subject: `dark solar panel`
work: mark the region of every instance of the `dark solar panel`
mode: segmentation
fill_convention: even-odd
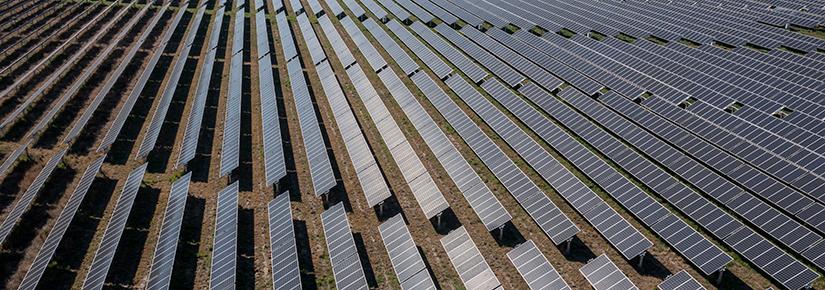
[[[588,262],[587,264],[580,268],[580,271],[595,290],[619,289],[638,290],[638,289],[616,265],[604,254],[603,254]]]
[[[556,270],[538,248],[532,240],[528,241],[517,246],[507,253],[507,257],[511,261],[528,285],[532,290],[547,289],[571,289]]]
[[[658,289],[663,290],[703,290],[707,289],[697,281],[686,271],[682,270],[668,277],[661,283],[657,287]]]
[[[217,193],[217,199],[215,219],[215,228],[211,259],[210,289],[234,289],[236,281],[237,239],[238,221],[238,182],[236,181]]]
[[[399,214],[384,222],[378,227],[384,244],[387,250],[397,278],[402,289],[436,289],[436,288],[423,261],[401,214]]]
[[[369,289],[352,234],[348,220],[342,203],[338,203],[325,211],[321,214],[324,232],[324,235],[329,253],[329,257],[337,289]]]
[[[301,285],[300,272],[291,209],[290,205],[289,192],[284,192],[268,203],[268,214],[269,220],[268,224],[270,245],[271,261],[273,285],[275,289],[301,289]]]
[[[162,222],[157,244],[155,250],[148,279],[147,289],[156,290],[168,289],[170,282],[178,244],[178,239],[181,229],[181,225],[183,218],[186,201],[189,190],[189,184],[191,176],[191,171],[174,182],[171,187],[164,216]]]

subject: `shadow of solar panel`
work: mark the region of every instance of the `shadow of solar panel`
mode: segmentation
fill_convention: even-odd
[[[137,159],[145,158],[153,150],[173,97],[187,60],[187,57],[179,57],[182,56],[188,56],[200,25],[202,19],[206,9],[206,2],[198,8],[198,9],[191,23],[191,27],[187,30],[186,41],[181,48],[170,75],[163,89],[163,93],[152,116],[149,127],[144,134],[144,138],[140,145],[136,158]]]
[[[399,214],[384,222],[378,227],[384,244],[387,250],[395,272],[402,289],[436,289],[434,284],[414,242],[401,214]]]
[[[291,210],[289,196],[289,192],[284,192],[268,203],[269,231],[271,261],[273,285],[277,289],[301,289],[301,285],[300,272]]]
[[[507,253],[507,257],[515,267],[530,288],[534,290],[543,289],[571,289],[560,275],[538,248],[532,240],[528,241],[517,246]]]
[[[54,169],[62,159],[68,149],[63,149],[54,155],[53,155],[32,182],[24,193],[20,197],[8,213],[0,226],[0,245],[4,244],[14,228],[18,221],[29,208],[43,186],[49,178]]]
[[[38,283],[50,262],[64,235],[71,223],[94,179],[106,157],[106,154],[91,163],[84,172],[77,185],[69,198],[68,202],[59,215],[55,223],[33,261],[29,269],[26,273],[18,289],[32,290],[36,289]]]
[[[238,211],[238,180],[217,193],[217,199],[215,223],[215,230],[212,251],[211,262],[210,289],[235,289],[237,249]]]
[[[102,289],[121,237],[133,205],[147,167],[147,162],[131,171],[124,184],[122,191],[118,199],[105,231],[102,239],[95,253],[92,263],[86,276],[82,287],[84,290],[95,289]]]
[[[458,273],[460,278],[467,289],[501,289],[501,284],[472,240],[465,228],[462,226],[440,239],[441,243],[447,254],[453,266]]]
[[[703,290],[707,289],[697,281],[686,271],[682,270],[668,277],[661,283],[657,287],[658,289],[663,290]]]
[[[324,211],[321,215],[325,238],[335,280],[337,289],[368,289],[368,287],[350,227],[343,204],[339,203]]]
[[[168,198],[166,207],[152,261],[146,289],[157,290],[164,290],[169,288],[178,244],[178,240],[181,228],[187,196],[189,191],[189,184],[191,177],[191,171],[173,183]]]
[[[606,254],[602,254],[596,258],[589,261],[587,264],[580,268],[581,273],[593,287],[595,290],[612,289],[638,289],[616,265],[610,260]]]

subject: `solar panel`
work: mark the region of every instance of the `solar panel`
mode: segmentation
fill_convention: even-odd
[[[550,263],[540,250],[536,246],[532,240],[528,240],[512,249],[507,253],[507,257],[515,267],[530,288],[534,290],[543,289],[571,289],[567,283],[562,278],[559,273]]]
[[[239,166],[240,160],[240,143],[242,90],[243,68],[243,52],[244,44],[243,40],[244,28],[244,11],[240,9],[236,11],[232,47],[234,53],[231,58],[230,65],[228,93],[226,100],[223,136],[222,141],[220,165],[220,176],[225,176],[230,173]]]
[[[442,79],[452,73],[452,69],[439,57],[431,50],[422,43],[421,40],[411,34],[405,27],[400,24],[397,20],[394,19],[387,22],[387,25],[394,34],[426,65],[427,65],[438,78]]]
[[[62,159],[68,149],[63,149],[56,153],[46,164],[34,180],[20,198],[16,202],[12,208],[8,213],[0,226],[0,245],[4,244],[6,240],[11,233],[18,221],[29,208],[40,190],[49,178],[54,169]]]
[[[171,187],[167,202],[166,208],[162,222],[157,244],[154,252],[147,284],[146,289],[157,290],[164,290],[169,288],[178,242],[187,197],[189,190],[189,184],[191,177],[191,171],[174,182]]]
[[[259,94],[260,99],[262,135],[264,154],[264,165],[266,181],[266,185],[271,185],[286,175],[286,171],[278,110],[278,106],[276,98],[276,94],[271,64],[270,54],[258,60]]]
[[[696,281],[687,271],[683,270],[669,276],[661,283],[656,287],[660,290],[705,290],[706,288]]]
[[[68,202],[59,215],[55,223],[33,261],[29,269],[26,273],[18,289],[32,290],[36,289],[38,283],[46,269],[59,245],[65,233],[72,221],[94,179],[106,157],[106,154],[91,163],[84,172],[77,185],[69,198]]]
[[[289,61],[298,56],[298,54],[288,20],[285,12],[281,12],[276,15],[276,21],[278,29],[279,35],[279,39],[277,40],[280,44],[285,60]]]
[[[313,187],[315,196],[320,196],[326,193],[337,184],[326,149],[326,145],[323,139],[314,108],[299,59],[296,59],[289,62],[287,66],[289,74],[290,85],[294,96],[296,109],[299,119],[299,123],[301,130],[303,143],[310,169],[310,175],[312,179]]]
[[[267,28],[267,20],[266,11],[263,9],[256,12],[255,16],[255,20],[256,42],[257,54],[259,59],[269,54],[270,53],[269,40],[269,34]]]
[[[588,262],[587,264],[580,268],[580,271],[595,290],[620,289],[629,289],[638,290],[638,287],[634,285],[626,275],[610,260],[606,254],[603,254]]]
[[[387,18],[388,16],[387,12],[381,7],[373,0],[361,0],[360,2],[371,12],[374,14],[377,19],[383,20]]]
[[[300,272],[294,231],[289,196],[289,192],[284,192],[268,203],[269,232],[272,274],[273,284],[275,289],[301,289],[301,285]]]
[[[151,34],[152,30],[160,20],[162,13],[158,13],[149,21],[148,28],[142,31],[138,38],[131,47],[127,50],[123,59],[117,66],[114,71],[107,76],[104,84],[97,92],[90,103],[86,106],[84,112],[75,123],[72,128],[63,140],[64,143],[70,143],[86,128],[89,121],[106,96],[129,65],[144,43]],[[132,24],[130,23],[125,26],[130,28],[121,30],[122,34],[118,34],[106,48],[98,53],[96,58],[87,66],[91,67],[97,67],[102,65],[107,56],[113,53],[119,42],[127,36]],[[84,83],[91,77],[94,70],[86,69],[76,78],[75,83],[79,82]],[[162,10],[166,10],[171,3],[166,3]],[[72,87],[67,93],[74,94]],[[133,21],[137,22],[137,17]],[[144,7],[143,11],[148,8]],[[79,90],[80,86],[76,88]]]
[[[310,11],[311,12],[315,15],[317,15],[322,12],[323,12],[323,9],[319,1],[317,0],[308,0]],[[295,8],[297,7],[292,7]]]
[[[215,221],[215,230],[212,250],[210,284],[210,289],[235,289],[235,284],[237,249],[238,211],[238,181],[235,181],[217,194],[217,199]]]
[[[280,11],[284,8],[283,2],[280,0],[270,0],[272,7],[274,13],[278,13]]]
[[[98,147],[97,151],[101,152],[115,142],[121,130],[143,90],[147,82],[151,76],[158,62],[162,56],[178,24],[186,11],[185,9],[180,9],[175,15],[169,27],[164,33],[161,38],[161,42],[154,50],[152,57],[149,62],[145,67],[135,86],[131,91],[124,104],[121,108],[115,119]],[[37,126],[40,127],[45,126],[45,123]]]
[[[354,63],[355,63],[355,59],[333,24],[330,19],[330,18],[325,15],[318,18],[318,22],[320,23],[322,30],[342,65],[346,68]],[[335,0],[329,0],[332,1],[337,1]]]
[[[312,27],[306,14],[302,14],[297,16],[297,20],[298,24],[305,43],[310,54],[311,59],[313,64],[318,64],[326,59],[327,57]]]
[[[367,78],[360,66],[355,65],[346,70],[362,102],[366,107],[371,119],[376,126],[384,142],[389,149],[392,157],[398,166],[405,180],[409,186],[419,205],[424,212],[428,219],[434,217],[449,207],[448,203],[419,158],[414,151],[372,85]],[[395,74],[390,70],[381,71],[380,75],[384,73]]]
[[[337,289],[369,289],[366,280],[360,260],[343,204],[339,203],[324,211],[321,215],[325,238],[330,260]]]
[[[217,9],[212,26],[208,45],[208,51],[204,60],[201,69],[196,91],[191,110],[189,114],[183,140],[181,144],[179,157],[175,166],[185,165],[195,157],[200,133],[207,96],[209,90],[214,62],[216,57],[217,49],[221,28],[223,22],[224,6]]]
[[[381,28],[377,22],[372,19],[368,19],[363,22],[364,25],[376,41],[389,53],[391,57],[399,66],[405,74],[409,75],[418,69],[418,64],[410,58],[402,48]]]
[[[6,156],[6,158],[0,166],[0,177],[5,176],[6,172],[11,168],[23,153],[26,152],[27,148],[33,141],[33,139],[29,139],[12,152]]]
[[[338,81],[328,62],[323,62],[316,67],[327,101],[333,110],[333,115],[340,133],[343,137],[349,156],[354,168],[361,187],[364,192],[369,207],[373,207],[390,197],[390,191],[357,121],[349,105]]]
[[[378,71],[388,64],[387,63],[361,31],[354,21],[350,17],[341,18],[341,24],[347,33],[366,59],[373,71]]]
[[[379,225],[379,230],[384,244],[387,250],[397,278],[402,289],[436,289],[417,247],[400,213]]]
[[[469,235],[463,225],[440,239],[442,245],[447,253],[451,263],[459,275],[466,289],[502,289],[501,284],[493,272]]]
[[[416,21],[410,26],[415,33],[453,64],[462,72],[474,82],[478,83],[488,75],[488,73],[462,53],[455,47],[449,44],[443,39],[434,33],[431,29],[420,22]]]
[[[206,5],[202,5],[197,11],[186,36],[186,41],[182,46],[180,53],[176,55],[177,58],[170,76],[166,82],[163,89],[163,93],[153,114],[148,128],[144,134],[144,138],[139,148],[136,158],[145,158],[153,150],[160,133],[161,128],[164,121],[185,65],[195,37],[201,21],[205,12]]]
[[[123,188],[108,223],[102,239],[95,253],[94,258],[85,279],[82,287],[84,290],[93,289],[102,289],[111,264],[114,257],[123,231],[125,227],[145,172],[147,167],[147,163],[144,164],[131,171],[124,183]]]
[[[353,0],[342,0],[356,18],[360,18],[364,17],[365,13],[366,13],[363,8],[359,5],[357,1]]]
[[[729,245],[765,273],[776,281],[782,286],[788,289],[800,289],[810,287],[814,281],[820,277],[819,274],[813,271],[804,264],[800,262],[749,228],[741,228],[723,241]]]
[[[395,15],[395,17],[402,21],[404,21],[410,18],[411,14],[399,6],[392,0],[378,0],[378,2],[382,5],[388,10],[389,10],[391,14]]]
[[[344,12],[343,8],[340,5],[337,0],[327,0],[325,1],[330,8],[329,14],[334,16],[337,17],[343,14]]]
[[[488,69],[494,74],[502,79],[511,87],[515,87],[526,79],[523,75],[478,45],[472,42],[459,32],[445,24],[441,23],[435,27],[436,31],[465,53]],[[472,27],[466,27],[466,32],[463,28],[461,32],[465,33],[476,29]]]

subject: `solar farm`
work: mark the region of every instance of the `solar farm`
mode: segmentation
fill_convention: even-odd
[[[0,289],[568,289],[825,289],[825,0],[188,0],[4,0],[0,6]]]

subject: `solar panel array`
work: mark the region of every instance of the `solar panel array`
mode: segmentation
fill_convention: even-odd
[[[392,157],[398,166],[405,180],[427,218],[433,218],[450,206],[419,158],[412,148],[409,142],[393,118],[372,84],[367,78],[360,65],[351,65],[346,69],[347,75],[355,88],[357,94],[366,108],[382,139],[390,151]],[[342,21],[352,27],[345,29],[351,38],[365,40],[367,39],[349,18],[345,17]],[[370,47],[376,58],[372,62],[376,64],[384,61],[372,45],[368,42],[358,42],[359,46]],[[382,72],[391,72],[389,69]]]
[[[206,105],[207,95],[209,92],[213,68],[217,52],[219,38],[222,28],[225,8],[224,4],[225,0],[221,0],[216,6],[212,24],[205,58],[201,67],[193,102],[187,121],[182,142],[180,147],[179,154],[175,167],[186,164],[194,158],[197,152],[197,146],[202,124],[204,111]]]
[[[346,214],[343,203],[338,203],[323,212],[321,216],[325,238],[334,277],[337,289],[347,290],[354,289],[369,289],[350,227]]]
[[[603,254],[591,260],[587,264],[580,268],[580,271],[595,290],[620,289],[632,289],[636,290],[638,289],[616,265],[611,261],[607,255]]]
[[[236,4],[236,10],[234,18],[234,28],[231,54],[228,93],[226,101],[223,136],[222,140],[220,168],[220,176],[225,176],[230,173],[239,166],[240,160],[241,111],[242,99],[243,68],[244,32],[244,19],[245,9]]]
[[[53,155],[35,178],[24,193],[20,197],[8,213],[0,226],[0,245],[4,244],[14,228],[18,221],[29,208],[45,183],[48,181],[51,174],[54,169],[62,160],[68,149],[63,149]]]
[[[217,199],[215,219],[215,228],[211,260],[210,289],[235,289],[238,228],[238,195],[239,185],[237,180],[235,182],[226,187],[217,194]]]
[[[285,17],[281,18],[277,18],[281,42],[287,61],[287,71],[289,75],[289,81],[298,114],[303,144],[310,168],[310,172],[315,196],[320,196],[325,194],[337,184],[323,138],[310,93],[304,74],[300,58],[290,58],[290,49],[295,50],[292,41],[292,35]]]
[[[148,283],[145,289],[158,290],[163,290],[169,288],[178,245],[178,239],[180,234],[189,187],[191,176],[191,171],[174,182],[171,187],[167,201],[166,209],[163,218],[148,277]]]
[[[29,145],[34,141],[30,139],[22,144],[16,149],[7,155],[4,160],[2,164],[0,164],[0,176],[5,176],[6,172],[14,165],[23,153],[25,153]]]
[[[149,22],[148,28],[142,31],[135,44],[127,50],[124,58],[130,61],[123,61],[118,64],[113,73],[107,77],[104,84],[97,92],[90,103],[86,107],[83,113],[63,140],[64,143],[71,143],[86,128],[93,115],[115,84],[120,76],[127,68],[130,62],[139,51],[142,45],[151,34],[152,29],[160,20],[162,15],[155,14]],[[100,52],[96,59],[88,65],[92,67],[97,67],[101,65],[108,55],[115,52],[116,44],[128,35],[128,29],[124,29],[113,41],[107,48]],[[85,83],[87,79],[92,76],[92,70],[85,70],[78,78],[76,82]],[[172,3],[166,3],[166,7]],[[81,87],[77,85],[77,91]],[[145,6],[143,10],[148,10]],[[134,18],[136,23],[138,18]],[[73,94],[70,89],[70,94]]]
[[[159,100],[151,119],[149,127],[145,131],[143,140],[139,148],[136,158],[141,159],[146,157],[154,148],[162,126],[164,121],[184,68],[190,51],[193,44],[202,19],[206,9],[206,3],[203,3],[198,9],[185,36],[185,41],[181,45],[180,52],[177,57],[172,71],[163,88],[163,93]]]
[[[369,207],[375,206],[390,197],[390,191],[378,164],[375,159],[347,100],[333,71],[328,62],[321,62],[316,68],[328,102],[331,108],[338,127],[347,149],[348,154],[356,173]]]
[[[94,289],[102,289],[125,227],[144,175],[147,167],[146,162],[130,172],[123,185],[121,192],[100,243],[97,248],[93,260],[84,280],[82,288],[85,290]]]
[[[273,284],[275,289],[301,289],[301,277],[299,266],[298,257],[289,196],[289,192],[284,192],[268,203],[268,215],[269,219],[268,223]]]
[[[436,289],[433,281],[425,265],[417,247],[405,223],[402,215],[398,214],[382,223],[379,227],[379,231],[390,258],[394,270],[399,282],[401,289],[405,290],[410,289]]]
[[[151,58],[141,74],[137,82],[127,98],[124,104],[121,108],[98,147],[97,151],[101,152],[109,148],[116,140],[120,132],[136,103],[146,84],[151,76],[155,68],[172,37],[175,30],[186,11],[181,8],[175,15],[168,28],[161,37],[161,42],[156,46]],[[45,127],[45,124],[35,127],[40,128]]]
[[[465,228],[461,226],[440,239],[442,245],[446,252],[453,266],[457,272],[466,289],[503,289],[498,279],[491,269],[471,238]]]
[[[423,93],[483,162],[524,208],[542,229],[557,245],[569,240],[580,230],[546,195],[536,184],[532,182],[522,170],[518,168],[490,138],[469,118],[428,75],[415,73],[411,78]],[[460,96],[471,93],[467,88],[468,84],[458,77],[450,77],[446,83]]]
[[[703,290],[707,289],[698,282],[686,271],[682,270],[668,277],[661,283],[657,287],[658,289],[663,290]]]
[[[264,7],[259,7],[260,10],[256,13],[255,19],[258,60],[258,77],[260,105],[265,176],[267,185],[272,185],[286,175],[286,169],[283,145],[281,134],[280,121],[278,113],[278,107],[276,91],[272,70],[272,59],[273,55],[269,47],[269,34],[267,30],[267,19]]]
[[[507,253],[507,257],[517,270],[530,288],[534,290],[541,289],[571,289],[556,270],[550,263],[544,255],[536,246],[532,240],[528,240],[512,249]]]
[[[42,246],[39,250],[21,283],[18,289],[32,290],[36,288],[42,276],[49,264],[63,237],[70,225],[93,181],[107,155],[103,155],[91,163],[84,172],[77,185],[71,194],[66,205],[61,211]]]

